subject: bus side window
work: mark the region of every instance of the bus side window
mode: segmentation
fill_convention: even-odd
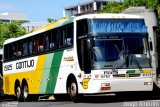
[[[22,41],[18,42],[17,47],[18,47],[17,56],[18,57],[20,57],[22,54],[22,42],[20,42]]]
[[[77,22],[77,37],[84,35],[86,35],[88,32],[88,20],[86,19],[84,19]]]
[[[28,41],[24,41],[23,44],[23,53],[22,51],[23,55],[24,56],[28,55]]]
[[[58,34],[57,36],[58,33],[56,29],[54,29],[51,34],[51,38],[50,47],[51,49],[56,48],[56,42],[57,38]]]
[[[38,52],[43,52],[44,50],[44,35],[42,34],[41,36],[40,34],[38,47]]]
[[[18,52],[17,44],[14,43],[13,46],[13,57],[16,58],[17,56],[17,50]]]
[[[28,52],[29,50],[29,55],[33,54],[33,41],[31,37],[29,40],[29,49]]]
[[[45,35],[45,49],[46,51],[49,50],[49,43],[50,45],[49,41],[49,37],[48,33],[46,34]]]
[[[6,52],[7,50],[6,54],[8,51],[7,59],[12,59],[13,57],[13,46],[14,45],[11,44],[7,45],[7,49]]]
[[[9,46],[7,45],[5,45],[4,48],[4,53],[7,53],[5,54],[4,55],[4,60],[8,60],[9,56],[8,58],[8,50]]]
[[[65,27],[60,29],[58,34],[60,35],[58,35],[59,39],[59,48],[64,47],[66,43],[65,39],[66,35],[66,28]]]
[[[37,38],[36,36],[34,39],[34,53],[38,53],[39,40],[38,36]]]
[[[55,48],[55,39],[54,41],[55,35],[53,30],[48,32],[45,34],[45,49],[46,51],[51,49]]]
[[[66,39],[65,42],[66,40],[66,45],[69,46],[73,45],[73,25],[71,25],[67,27],[67,30]]]

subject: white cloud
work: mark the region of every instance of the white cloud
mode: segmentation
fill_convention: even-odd
[[[15,6],[13,4],[5,3],[0,3],[0,10],[9,10],[13,8]]]

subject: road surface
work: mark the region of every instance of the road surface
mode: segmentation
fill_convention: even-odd
[[[0,102],[0,107],[160,107],[160,97],[141,96],[137,97],[131,97],[133,96],[128,97],[124,96],[120,97],[112,96],[86,96],[88,97],[84,97],[83,101],[78,103],[74,103],[70,101],[65,101],[47,100],[42,100],[34,102],[23,102],[11,101],[7,100]]]

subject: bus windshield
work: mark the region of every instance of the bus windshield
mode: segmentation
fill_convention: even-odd
[[[150,62],[150,55],[148,50],[148,46],[146,38],[131,38],[113,39],[107,39],[99,37],[94,37],[93,42],[93,61],[94,59],[93,69],[113,68],[147,68],[151,67]],[[128,58],[128,62],[127,60]]]
[[[147,31],[144,22],[144,20],[128,20],[130,19],[124,20],[107,20],[101,19],[103,20],[98,19],[94,19],[90,21],[90,30],[89,32],[93,42],[93,69],[101,69],[110,68],[114,69],[121,68],[135,69],[138,68],[140,69],[145,68],[149,68],[151,67],[150,60],[150,55],[148,46]]]

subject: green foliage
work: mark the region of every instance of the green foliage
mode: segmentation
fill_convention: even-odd
[[[11,38],[15,38],[23,35],[26,34],[26,30],[20,25],[24,22],[18,21],[12,21],[11,23],[7,22],[2,22],[1,20],[0,25],[0,48],[2,48],[3,42],[7,39]]]
[[[122,2],[109,2],[108,4],[103,7],[102,13],[107,13],[105,12],[110,13],[119,13],[125,9],[125,8]]]
[[[51,23],[57,21],[57,20],[50,18],[47,19],[49,23]]]
[[[125,0],[122,2],[110,2],[107,4],[103,6],[103,11],[102,9],[101,13],[119,13],[128,8],[134,6],[145,6],[150,9],[150,8],[155,9],[157,9],[159,16],[159,20],[160,18],[160,3],[159,5],[158,0]]]

